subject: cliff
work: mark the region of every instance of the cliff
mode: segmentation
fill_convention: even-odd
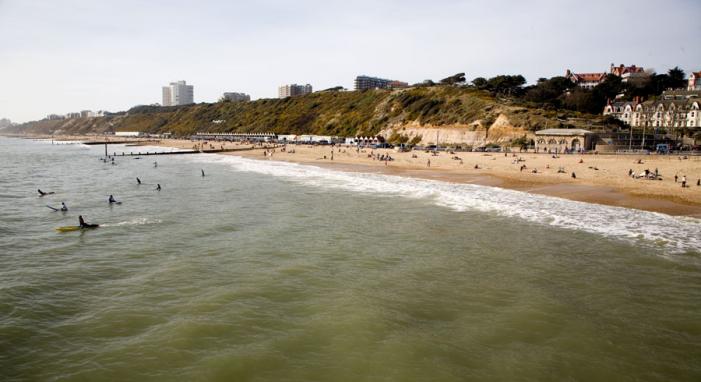
[[[105,117],[34,121],[16,126],[6,132],[32,134],[83,134],[122,131],[141,131],[151,133],[171,132],[177,136],[187,136],[198,131],[221,132],[268,132],[284,134],[313,134],[346,136],[382,134],[389,137],[393,133],[413,137],[419,136],[423,143],[433,142],[437,131],[440,142],[462,143],[505,142],[540,128],[563,126],[562,119],[577,117],[577,121],[593,121],[601,118],[562,110],[556,111],[516,105],[496,99],[486,92],[468,88],[443,86],[439,87],[422,87],[400,90],[373,90],[358,92],[320,92],[301,97],[281,99],[263,99],[251,102],[223,102],[172,107],[144,106],[135,107],[126,112],[111,114]],[[568,126],[579,127],[580,122],[567,122]]]

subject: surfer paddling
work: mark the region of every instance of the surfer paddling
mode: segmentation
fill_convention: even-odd
[[[54,192],[44,192],[40,189],[36,190],[38,191],[40,197],[42,197],[48,195],[54,194]]]
[[[89,224],[85,222],[81,214],[79,217],[79,224],[81,229],[82,229],[96,228],[100,226],[97,224]]]
[[[108,200],[109,204],[121,204],[121,202],[115,200],[113,196],[114,195],[110,195]]]

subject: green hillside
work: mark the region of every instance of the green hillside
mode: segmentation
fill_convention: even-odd
[[[82,118],[66,120],[43,120],[15,126],[11,132],[42,134],[80,134],[122,131],[141,131],[151,133],[171,132],[178,136],[186,136],[198,131],[221,132],[267,132],[293,134],[314,134],[347,136],[376,134],[384,129],[399,127],[409,124],[429,125],[435,127],[464,127],[477,124],[483,128],[488,128],[499,115],[505,115],[514,127],[532,131],[545,126],[554,127],[565,125],[576,126],[584,122],[598,121],[600,117],[563,110],[547,110],[497,99],[488,92],[465,87],[436,86],[432,87],[418,87],[402,90],[373,90],[358,92],[327,91],[314,93],[306,96],[281,99],[263,99],[251,102],[223,102],[172,107],[141,106],[100,118]],[[562,122],[573,117],[577,117],[569,122]]]

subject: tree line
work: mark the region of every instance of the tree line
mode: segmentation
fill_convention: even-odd
[[[621,77],[611,74],[607,74],[603,81],[592,89],[586,89],[578,86],[568,78],[561,76],[557,76],[549,78],[540,78],[535,85],[526,86],[526,79],[521,75],[500,75],[490,78],[478,77],[467,83],[464,72],[443,79],[438,83],[428,80],[413,86],[453,85],[470,87],[490,92],[493,96],[505,96],[524,103],[547,109],[564,109],[593,114],[600,114],[608,101],[618,98],[629,101],[639,97],[643,100],[660,95],[664,90],[682,88],[686,86],[686,74],[681,68],[675,67],[662,74],[652,73],[643,80],[636,82],[623,82]]]

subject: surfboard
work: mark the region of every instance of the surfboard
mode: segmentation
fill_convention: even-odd
[[[77,231],[81,229],[81,227],[79,226],[62,226],[64,227],[60,227],[56,228],[56,231],[61,232],[66,232]]]
[[[59,209],[53,207],[48,205],[45,206],[48,208],[49,208],[55,212],[59,211]]]
[[[56,228],[56,231],[61,232],[67,232],[78,231],[84,229],[92,229],[97,228],[100,226],[98,225],[93,225],[95,226],[90,226],[82,228],[79,226],[65,226]]]

